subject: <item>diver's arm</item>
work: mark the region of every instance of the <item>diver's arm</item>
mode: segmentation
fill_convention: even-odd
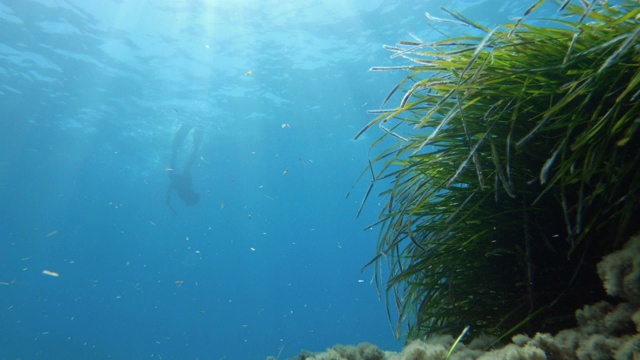
[[[186,162],[184,167],[184,171],[187,172],[192,168],[196,161],[198,157],[199,149],[202,143],[203,138],[203,134],[202,130],[197,127],[194,127],[192,133],[192,139],[193,143],[192,145],[191,152]]]
[[[174,168],[176,165],[176,161],[178,152],[180,148],[184,143],[189,133],[193,127],[189,124],[183,123],[175,134],[173,140],[171,150],[170,168]]]

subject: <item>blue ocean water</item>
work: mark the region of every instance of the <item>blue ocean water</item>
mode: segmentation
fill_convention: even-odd
[[[0,359],[263,359],[270,354],[284,360],[304,349],[319,351],[338,343],[372,342],[387,350],[399,350],[404,340],[395,339],[369,269],[360,270],[375,254],[377,229],[368,227],[378,219],[379,199],[372,195],[358,219],[356,215],[371,179],[355,180],[366,170],[369,147],[379,134],[374,128],[355,141],[353,136],[374,116],[366,112],[377,107],[404,74],[400,72],[370,72],[369,67],[407,64],[381,48],[414,35],[423,38],[442,36],[428,25],[424,11],[443,18],[443,5],[491,26],[522,14],[531,3],[520,1],[333,0],[311,1],[7,0],[0,1],[0,327]],[[180,183],[170,188],[171,174],[188,174],[199,201],[189,207],[179,196]],[[188,131],[183,139],[177,136],[181,128]]]

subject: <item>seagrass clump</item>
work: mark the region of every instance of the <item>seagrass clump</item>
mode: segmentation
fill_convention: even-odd
[[[395,327],[399,337],[405,325],[411,338],[434,332],[458,333],[469,324],[472,330],[504,335],[519,328],[550,331],[573,318],[573,309],[601,295],[594,265],[638,228],[640,196],[640,102],[640,8],[636,0],[626,0],[614,7],[605,1],[566,1],[558,4],[558,15],[536,26],[532,19],[545,0],[536,1],[517,22],[490,29],[448,9],[450,20],[427,15],[430,24],[446,33],[461,27],[467,35],[426,41],[417,38],[385,48],[409,64],[389,68],[375,67],[374,71],[405,71],[409,74],[392,90],[375,117],[356,137],[377,124],[383,135],[371,145],[374,155],[366,172],[373,175],[372,185],[386,187],[380,194],[385,200],[380,216],[377,254],[367,266],[375,266],[376,282],[386,294],[390,318],[399,313]]]

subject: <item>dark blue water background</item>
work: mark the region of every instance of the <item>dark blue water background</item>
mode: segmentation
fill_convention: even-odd
[[[527,1],[420,1],[408,0],[294,1],[42,0],[0,0],[0,359],[264,359],[268,355],[290,358],[303,349],[322,350],[337,343],[373,342],[386,349],[398,350],[404,342],[393,337],[384,305],[371,281],[374,270],[360,268],[375,255],[377,229],[363,230],[376,221],[382,199],[371,196],[359,219],[355,217],[371,178],[354,183],[367,164],[369,146],[381,133],[376,127],[354,142],[353,137],[373,116],[365,111],[376,108],[405,73],[369,71],[370,66],[408,64],[381,48],[414,35],[427,40],[442,37],[429,26],[424,11],[445,18],[441,5],[460,11],[490,27],[524,12]],[[188,208],[173,194],[174,215],[166,205],[167,171],[174,134],[186,122],[205,134],[190,175],[201,202]],[[180,146],[180,162],[193,149],[190,137]],[[41,273],[45,270],[56,272],[58,277]],[[382,183],[373,192],[385,190]]]

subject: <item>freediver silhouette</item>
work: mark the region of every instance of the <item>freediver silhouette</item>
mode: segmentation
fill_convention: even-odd
[[[175,216],[177,213],[171,202],[171,193],[175,192],[182,201],[188,206],[192,206],[198,203],[200,199],[199,194],[194,191],[192,183],[191,173],[191,169],[195,163],[199,148],[202,142],[203,134],[201,130],[184,122],[174,136],[170,162],[167,171],[169,175],[170,183],[166,193],[166,204]],[[184,151],[187,146],[186,142],[190,132],[192,137],[192,144],[191,151],[182,168],[178,169],[176,164],[179,152]]]

